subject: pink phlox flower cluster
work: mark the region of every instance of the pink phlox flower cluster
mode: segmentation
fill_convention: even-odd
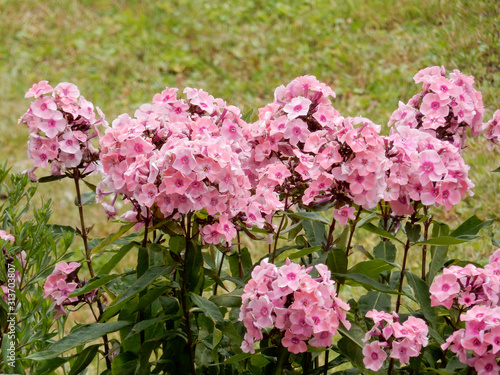
[[[448,349],[456,354],[461,362],[475,368],[478,375],[491,374],[498,374],[500,370],[500,366],[498,366],[497,359],[500,355],[500,307],[497,306],[493,307],[485,305],[475,305],[464,314],[461,315],[461,321],[465,322],[465,328],[454,331],[452,335],[440,346],[444,350]]]
[[[431,299],[431,306],[443,306],[449,309],[453,307],[462,311],[467,310],[477,305],[495,306],[500,306],[500,249],[495,251],[484,268],[477,267],[471,264],[466,265],[465,267],[453,266],[443,269],[443,274],[436,277],[430,287]]]
[[[492,119],[483,125],[483,133],[486,138],[490,141],[489,148],[492,149],[494,145],[500,145],[500,110],[496,110],[494,114]]]
[[[95,164],[98,160],[98,150],[92,146],[91,139],[99,135],[98,126],[102,124],[107,126],[103,114],[98,107],[94,108],[93,104],[80,95],[80,91],[74,84],[65,82],[59,83],[54,89],[46,81],[42,81],[33,86],[26,94],[26,98],[31,97],[35,98],[27,112],[19,119],[19,123],[26,125],[29,131],[28,156],[33,163],[34,169],[27,171],[31,179],[35,179],[34,170],[40,168],[48,169],[50,163],[52,175],[60,175],[70,168],[81,168],[88,174],[95,170]]]
[[[447,142],[438,139],[420,129],[415,129],[408,126],[400,126],[391,130],[391,134],[385,138],[386,154],[390,163],[386,177],[386,190],[384,194],[384,200],[390,203],[393,211],[398,215],[405,215],[414,213],[413,202],[421,202],[424,206],[443,205],[448,211],[461,200],[467,194],[472,195],[472,189],[474,185],[468,177],[469,166],[465,164],[458,148]]]
[[[126,220],[139,222],[152,219],[177,218],[182,215],[205,209],[208,219],[201,229],[201,236],[206,243],[218,243],[222,240],[231,241],[236,235],[235,221],[240,220],[249,225],[262,226],[277,207],[262,194],[251,194],[252,185],[246,172],[251,147],[248,142],[251,137],[249,127],[241,118],[240,110],[200,90],[188,88],[184,90],[187,100],[177,98],[177,89],[167,88],[161,93],[154,96],[152,104],[144,104],[135,113],[134,119],[126,114],[119,116],[101,139],[101,156],[104,178],[99,188],[101,199],[107,191],[121,195],[133,204],[133,209],[123,216]],[[104,207],[112,217],[116,212],[113,202]]]
[[[310,275],[312,267],[306,268],[287,260],[285,265],[278,267],[264,259],[252,272],[252,277],[245,287],[242,299],[239,320],[243,322],[246,329],[246,333],[241,348],[245,352],[255,353],[254,344],[264,338],[263,329],[273,327],[284,333],[280,343],[290,351],[295,354],[307,351],[307,344],[316,347],[329,347],[332,343],[332,337],[336,334],[340,322],[349,330],[350,324],[346,317],[346,312],[350,306],[337,297],[334,286],[334,281],[330,279],[331,274],[326,265],[319,264],[314,267],[321,277],[313,279]]]
[[[382,366],[387,357],[397,359],[403,365],[407,364],[411,357],[418,357],[422,348],[428,345],[428,327],[424,320],[411,316],[403,323],[400,323],[398,314],[394,312],[390,314],[382,311],[372,310],[366,313],[366,317],[373,319],[375,324],[366,334],[363,340],[365,342],[376,339],[365,345],[362,352],[364,356],[363,362],[366,368],[377,372]]]
[[[297,203],[307,206],[331,203],[336,206],[338,217],[344,217],[347,209],[354,204],[369,208],[375,207],[382,198],[385,187],[385,173],[388,168],[383,139],[379,134],[381,127],[364,118],[344,118],[333,107],[329,97],[335,97],[333,90],[312,76],[304,76],[295,79],[286,86],[276,88],[274,101],[263,108],[259,109],[259,120],[252,125],[254,140],[253,158],[257,175],[257,191],[264,191],[275,201],[280,200],[289,207]],[[347,219],[339,219],[344,225]],[[353,218],[351,214],[345,217]]]
[[[81,266],[81,264],[77,262],[61,262],[56,265],[54,271],[47,278],[44,285],[44,296],[49,298],[56,303],[54,309],[57,312],[54,318],[57,318],[62,315],[67,314],[63,306],[75,305],[82,301],[90,302],[93,301],[97,293],[97,289],[78,297],[69,297],[76,289],[82,287],[85,283],[85,281],[79,281],[77,274],[78,270]]]
[[[477,137],[481,133],[484,110],[481,93],[473,88],[474,78],[463,74],[458,70],[454,70],[447,79],[444,67],[433,66],[422,70],[414,76],[415,83],[423,83],[422,91],[409,100],[406,104],[400,102],[399,107],[391,116],[388,126],[406,126],[421,129],[440,139],[451,143],[460,150],[465,147],[467,128],[470,128],[472,137]]]

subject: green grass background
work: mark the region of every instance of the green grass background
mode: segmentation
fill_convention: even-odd
[[[231,1],[65,0],[0,0],[0,161],[6,161],[16,173],[31,167],[26,155],[27,130],[16,122],[31,103],[23,95],[32,84],[44,79],[55,85],[61,81],[74,82],[80,89],[82,94],[105,112],[109,121],[124,112],[132,113],[140,104],[151,101],[152,95],[167,86],[201,88],[242,108],[243,113],[272,101],[274,88],[304,74],[314,75],[334,88],[337,94],[334,105],[344,116],[365,116],[384,126],[399,100],[406,101],[421,88],[411,80],[414,74],[426,66],[443,65],[450,71],[456,69],[476,77],[476,88],[483,93],[487,120],[500,105],[500,1],[414,0],[339,0],[267,1],[261,0]],[[438,210],[441,219],[456,222],[475,213],[484,218],[495,217],[500,206],[499,190],[500,174],[489,172],[500,165],[499,150],[488,151],[486,141],[473,140],[464,156],[471,167],[470,176],[476,184],[475,196],[467,199],[449,213]],[[39,193],[43,199],[56,195],[54,220],[76,225],[76,210],[72,210],[73,186],[61,182],[41,186]],[[93,235],[103,235],[110,231],[102,210],[96,206],[89,211],[97,223]]]

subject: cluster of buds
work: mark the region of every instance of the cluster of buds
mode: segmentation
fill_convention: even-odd
[[[375,339],[365,346],[362,352],[364,356],[363,362],[366,368],[377,372],[382,366],[388,355],[388,353],[390,358],[397,359],[403,365],[407,364],[411,357],[418,357],[422,348],[428,345],[428,328],[425,322],[421,319],[411,316],[404,322],[400,324],[398,314],[394,312],[391,314],[372,310],[366,313],[366,317],[374,320],[374,326],[365,334],[364,342]]]
[[[64,306],[75,306],[81,302],[91,303],[97,297],[97,289],[91,291],[78,297],[69,297],[76,289],[84,286],[87,281],[82,281],[78,278],[77,273],[82,264],[75,262],[61,262],[56,265],[54,271],[47,278],[44,285],[44,296],[55,302],[54,312],[55,310],[57,312],[54,319],[66,314]]]
[[[255,353],[254,343],[263,339],[263,329],[271,327],[282,333],[281,338],[281,344],[291,352],[296,354],[307,351],[307,344],[316,347],[329,347],[332,343],[332,338],[337,332],[340,322],[349,330],[350,324],[346,318],[346,312],[350,307],[336,295],[334,281],[330,279],[331,274],[326,265],[320,264],[314,266],[319,275],[318,279],[311,276],[312,267],[306,268],[287,260],[285,265],[278,267],[270,263],[265,259],[253,270],[251,279],[244,288],[239,320],[243,321],[246,331],[241,349],[245,352]]]
[[[65,82],[59,83],[54,89],[46,81],[42,81],[33,86],[26,94],[25,98],[34,97],[35,99],[31,104],[29,110],[20,118],[19,122],[27,126],[30,136],[28,143],[28,155],[34,167],[29,173],[31,179],[36,180],[34,172],[38,167],[46,169],[51,165],[51,175],[63,175],[68,168],[81,168],[85,175],[95,171],[95,163],[99,158],[99,152],[91,144],[91,139],[99,135],[97,126],[105,123],[104,116],[100,109],[96,108],[98,116],[96,116],[93,104],[80,95],[80,91],[74,84]]]

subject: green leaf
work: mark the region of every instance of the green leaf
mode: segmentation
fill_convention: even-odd
[[[78,356],[75,362],[71,367],[71,370],[68,375],[77,375],[82,373],[88,366],[92,362],[98,351],[99,345],[91,345],[83,350]]]
[[[395,266],[382,259],[376,259],[360,262],[355,265],[348,270],[348,273],[357,273],[365,275],[376,280],[377,280],[380,274],[386,271],[392,270]]]
[[[288,258],[292,260],[293,259],[302,258],[300,257],[306,256],[310,254],[323,249],[322,246],[315,246],[309,248],[303,249],[299,251],[289,255]]]
[[[321,246],[324,244],[326,236],[325,235],[325,226],[322,222],[318,221],[303,221],[302,225],[304,229],[308,243],[312,246]]]
[[[264,356],[265,355],[258,353],[260,354],[253,355],[251,358],[251,364],[256,367],[261,368],[265,366],[271,362]]]
[[[443,266],[447,258],[448,246],[430,246],[430,252],[432,257],[431,261],[429,265],[429,270],[426,278],[426,282],[430,285],[437,273]],[[449,226],[443,223],[434,222],[432,232],[432,237],[447,236],[449,233]]]
[[[95,192],[96,192],[97,186],[83,179],[82,180],[89,189]]]
[[[332,273],[343,274],[347,273],[348,260],[344,250],[336,248],[333,248],[329,251],[327,261],[327,265],[329,269]]]
[[[396,258],[396,254],[397,252],[396,247],[392,242],[388,241],[382,241],[374,247],[373,252],[375,258],[378,258],[386,260],[388,262],[394,262]]]
[[[249,353],[240,353],[242,354],[237,354],[234,356],[221,363],[224,364],[231,364],[238,363],[254,355],[255,354]]]
[[[241,118],[244,121],[248,123],[249,122],[250,122],[253,112],[253,109],[250,109],[250,110],[243,114]]]
[[[185,248],[186,237],[182,236],[174,236],[169,238],[169,250],[176,254],[180,254]]]
[[[393,289],[389,285],[380,283],[365,275],[357,273],[345,273],[343,274],[331,273],[337,276],[344,278],[350,281],[349,284],[354,285],[358,285],[363,287],[369,291],[374,290],[386,293],[394,294],[398,294],[397,290]]]
[[[166,273],[167,269],[165,266],[154,266],[150,268],[138,279],[125,291],[114,300],[104,312],[101,318],[102,320],[106,320],[118,312],[123,304],[127,301],[135,296],[150,285],[157,277]]]
[[[490,226],[495,220],[489,220],[485,221],[480,219],[475,215],[468,219],[464,222],[449,235],[455,237],[459,237],[467,235],[472,236],[476,235],[482,227]]]
[[[133,336],[140,333],[141,332],[152,326],[156,325],[158,323],[180,317],[176,314],[166,314],[168,315],[164,315],[151,319],[143,320],[139,322],[133,326],[130,332],[125,338],[123,341],[130,339]]]
[[[390,296],[384,293],[379,292],[375,291],[371,291],[366,294],[360,297],[358,303],[360,309],[365,315],[369,311],[375,309],[378,311],[382,311],[391,312],[391,300]]]
[[[123,258],[135,245],[134,243],[129,243],[129,244],[122,246],[118,252],[107,262],[99,269],[97,273],[98,275],[109,274],[111,271]]]
[[[429,286],[426,282],[416,275],[410,272],[405,270],[405,274],[407,278],[409,284],[413,291],[416,300],[422,309],[424,316],[431,325],[432,327],[436,327],[436,322],[437,316],[435,308],[431,307],[430,298]]]
[[[232,322],[228,321],[225,321],[223,325],[222,324],[221,329],[223,333],[229,340],[231,344],[232,349],[237,353],[242,353],[241,346],[243,339],[237,331]]]
[[[96,195],[95,191],[91,191],[93,190],[89,191],[88,191],[81,194],[81,204],[82,206],[87,205],[91,205],[95,203]],[[78,205],[78,197],[75,197],[74,203],[77,207]]]
[[[186,270],[187,286],[187,291],[197,292],[202,290],[204,280],[203,265],[203,258],[201,248],[202,247],[192,242],[188,242],[188,248],[186,252],[186,258],[184,266]]]
[[[208,316],[216,323],[219,324],[223,323],[224,319],[218,307],[214,302],[210,301],[204,297],[190,292],[190,297],[194,304],[197,306]]]
[[[466,235],[458,237],[446,236],[438,237],[434,237],[425,241],[417,242],[417,244],[422,245],[433,245],[444,246],[461,244],[467,242],[474,241],[480,238],[481,238],[481,236],[477,236]]]
[[[324,218],[320,213],[321,212],[314,212],[301,211],[297,212],[287,212],[286,215],[297,219],[311,221],[315,221],[320,222],[324,224],[330,224],[327,219]]]
[[[371,223],[366,223],[366,224],[362,226],[362,228],[368,231],[378,235],[381,237],[393,240],[398,242],[402,244],[404,244],[403,242],[387,231],[374,225]]]
[[[93,278],[86,284],[81,288],[75,290],[69,297],[76,297],[91,291],[114,280],[123,276],[125,274],[113,274],[111,275],[105,275],[97,276]]]
[[[139,358],[137,354],[133,352],[127,351],[128,352],[121,353],[117,355],[113,358],[112,365],[112,370],[111,375],[135,375],[137,367],[139,363]]]
[[[411,224],[413,223],[407,222],[405,225],[405,230],[407,238],[409,239],[411,243],[416,243],[420,238],[421,228],[419,224],[417,223]]]
[[[169,284],[162,284],[164,285],[159,285],[152,288],[143,296],[141,296],[138,304],[134,311],[141,311],[145,309],[149,306],[161,296],[167,292],[171,287]]]
[[[365,334],[362,328],[358,325],[354,323],[351,323],[351,327],[348,331],[343,325],[340,325],[338,330],[342,337],[338,343],[338,348],[342,354],[348,358],[355,366],[361,369],[365,368],[364,367],[363,362],[363,357],[362,350],[365,345],[362,341]]]
[[[72,349],[80,345],[82,345],[100,338],[105,335],[131,325],[131,322],[121,321],[115,321],[117,322],[87,324],[79,327],[55,343],[48,349],[44,351],[32,354],[25,359],[28,359],[38,361],[43,361],[57,357],[64,352]]]
[[[232,292],[219,295],[215,295],[210,297],[209,300],[218,306],[223,307],[240,307],[242,302],[241,296],[242,294],[242,289],[238,289]]]
[[[241,249],[241,254],[238,254],[238,251],[233,252],[230,256],[227,257],[228,259],[231,275],[235,277],[239,277],[239,260],[241,256],[241,262],[242,278],[249,272],[251,271],[253,264],[249,250],[246,247]]]
[[[370,222],[374,219],[378,217],[377,213],[373,212],[360,220],[357,222],[356,227],[357,228],[363,227],[365,224]]]
[[[92,251],[91,254],[95,254],[104,251],[105,247],[113,243],[114,242],[135,225],[135,223],[127,223],[119,228],[118,230],[111,234],[100,242]]]
[[[33,375],[41,375],[52,374],[56,369],[60,367],[66,363],[70,360],[74,358],[74,356],[69,356],[67,357],[59,358],[55,358],[47,360],[45,360],[41,366],[37,366],[37,367]]]
[[[51,176],[47,176],[39,178],[38,181],[40,183],[45,183],[60,180],[65,178],[69,176],[63,175],[53,175]]]

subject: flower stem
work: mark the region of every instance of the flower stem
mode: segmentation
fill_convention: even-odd
[[[408,238],[405,245],[403,261],[401,272],[400,274],[400,278],[398,290],[398,296],[397,298],[395,312],[398,313],[400,308],[401,303],[402,287],[403,287],[404,273],[406,267],[407,261],[410,245],[410,239]]]
[[[185,248],[184,263],[182,275],[182,281],[180,290],[181,296],[181,301],[185,320],[187,340],[188,352],[190,364],[189,363],[191,375],[196,375],[195,365],[194,361],[193,342],[191,327],[190,322],[190,313],[187,304],[186,291],[187,293],[187,261],[189,253],[189,244],[191,240],[190,236],[191,228],[191,215],[187,214],[187,222],[185,226],[185,237],[186,241]]]
[[[85,254],[86,261],[91,278],[96,277],[92,266],[91,255],[88,244],[88,231],[85,225],[84,215],[81,197],[80,182],[81,177],[79,168],[74,168],[72,176],[74,181],[77,199],[77,205],[79,212],[80,221],[81,227],[80,233],[84,244]],[[109,358],[109,341],[107,335],[103,335],[103,339],[105,350],[104,354],[107,368],[109,371],[111,368],[111,361]],[[97,298],[97,304],[99,312],[99,317],[98,322],[103,313],[103,307],[102,307],[100,291],[98,289]]]

